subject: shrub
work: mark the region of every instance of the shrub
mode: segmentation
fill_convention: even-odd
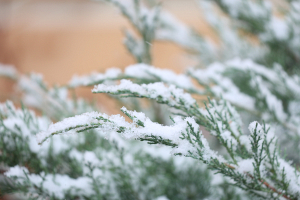
[[[127,30],[124,44],[138,63],[127,67],[124,71],[112,68],[103,73],[94,73],[80,77],[76,76],[65,86],[48,87],[39,74],[21,75],[11,67],[0,65],[0,74],[16,81],[22,94],[22,107],[17,109],[11,101],[0,104],[0,135],[1,163],[6,168],[1,186],[1,194],[10,194],[29,199],[180,199],[300,199],[299,144],[300,126],[300,87],[299,66],[300,46],[299,23],[300,3],[295,1],[285,1],[287,10],[279,10],[284,15],[280,18],[273,14],[277,5],[258,0],[230,1],[220,0],[199,2],[200,7],[211,25],[219,35],[220,46],[216,47],[207,40],[187,26],[178,21],[170,14],[162,10],[160,5],[150,1],[144,2],[137,0],[106,0],[116,5],[131,23],[139,35]],[[198,65],[187,70],[186,74],[177,74],[169,70],[151,67],[151,43],[155,40],[168,40],[180,45],[199,60]],[[107,93],[127,107],[120,108],[124,115],[109,115],[99,112],[98,107],[83,99],[69,97],[73,88],[94,86],[93,93]],[[210,96],[207,101],[198,100],[204,96]],[[255,38],[258,42],[254,43],[250,38]]]

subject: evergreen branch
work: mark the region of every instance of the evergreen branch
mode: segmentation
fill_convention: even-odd
[[[295,98],[298,99],[299,88],[299,84],[296,80],[300,78],[296,75],[293,77],[289,76],[278,66],[273,70],[268,69],[265,67],[248,60],[242,60],[236,59],[226,62],[225,64],[217,63],[219,64],[214,64],[203,70],[198,69],[196,70],[190,70],[189,75],[196,79],[199,84],[206,86],[212,95],[218,98],[223,98],[235,106],[259,117],[264,117],[268,122],[275,121],[281,124],[285,128],[297,135],[298,135],[298,131],[294,124],[287,119],[286,109],[284,109],[284,104],[288,104],[287,100],[292,102]],[[243,82],[244,84],[237,85],[238,78],[232,78],[228,72],[237,72],[242,74],[240,76],[244,77]],[[255,105],[264,105],[259,107]],[[212,84],[216,84],[213,86],[209,86]],[[269,118],[273,116],[273,120]],[[293,116],[297,118],[299,116]]]
[[[72,78],[69,82],[68,85],[68,87],[75,88],[81,86],[89,86],[97,84],[100,84],[106,81],[120,80],[120,77],[123,77],[120,69],[116,68],[110,68],[109,70],[108,68],[104,74],[94,72],[88,75],[81,76],[75,75]]]
[[[155,8],[149,9],[142,4],[140,0],[129,0],[125,2],[118,0],[105,0],[112,3],[118,7],[122,13],[129,21],[137,31],[142,39],[135,38],[132,34],[127,31],[126,36],[125,44],[127,48],[135,58],[138,63],[145,63],[149,64],[152,62],[151,53],[151,49],[152,43],[155,38],[155,34],[160,16],[160,7],[161,6],[157,5],[153,7]]]
[[[114,130],[123,134],[125,138],[132,139],[137,139],[143,141],[148,141],[149,144],[163,144],[174,148],[173,154],[178,155],[182,155],[196,159],[199,159],[221,173],[232,178],[243,185],[247,188],[259,191],[264,189],[254,185],[258,181],[270,190],[265,191],[267,192],[273,191],[287,199],[292,199],[291,195],[280,192],[263,179],[267,178],[261,174],[261,168],[265,163],[265,159],[269,151],[265,148],[269,148],[273,139],[269,140],[264,137],[268,134],[268,130],[262,129],[258,123],[252,123],[249,127],[251,133],[251,137],[252,157],[253,158],[248,165],[253,163],[253,172],[243,170],[242,166],[244,166],[247,160],[237,161],[234,162],[236,166],[229,164],[221,157],[216,155],[209,147],[207,142],[199,131],[199,127],[193,119],[187,118],[184,120],[177,118],[174,119],[175,124],[172,126],[164,126],[152,122],[142,113],[138,113],[134,111],[129,111],[125,108],[121,109],[129,118],[133,120],[132,124],[125,122],[123,118],[119,116],[102,116],[98,113],[86,114],[69,118],[50,126],[46,134],[42,132],[37,135],[40,141],[44,141],[54,133],[64,133],[71,130],[81,131],[82,125],[87,124],[93,128],[100,128],[104,131],[109,131]],[[215,117],[207,107],[207,111],[210,116],[210,120],[217,124]],[[252,183],[247,183],[247,182],[240,173],[241,172],[252,179]],[[93,127],[92,126],[96,124],[94,120],[101,120],[102,125]],[[233,153],[235,151],[231,147],[228,151]],[[71,125],[74,123],[81,123],[77,126]],[[214,130],[221,130],[217,125]],[[216,108],[216,104],[212,102],[212,106]],[[62,126],[62,124],[66,124],[67,128]],[[283,185],[288,192],[287,186]],[[278,166],[276,167],[275,171],[278,171]],[[225,147],[228,144],[222,143]],[[284,172],[281,176],[285,177]],[[227,166],[228,170],[225,169]]]
[[[169,199],[179,198],[184,199],[200,198],[215,199],[222,198],[237,199],[236,188],[240,188],[249,193],[262,198],[279,199],[300,199],[300,177],[299,166],[300,110],[299,44],[300,2],[288,1],[286,10],[279,10],[276,3],[269,4],[261,1],[246,0],[233,2],[222,0],[207,1],[199,3],[208,22],[219,37],[218,45],[213,44],[166,12],[161,10],[161,6],[153,1],[147,4],[141,0],[104,0],[116,5],[133,26],[136,32],[125,31],[125,45],[139,64],[128,66],[123,73],[120,69],[111,69],[103,73],[94,73],[72,79],[66,87],[49,87],[39,74],[21,75],[14,68],[0,64],[0,75],[15,80],[22,94],[21,108],[17,109],[10,101],[0,105],[0,163],[5,164],[5,178],[8,182],[0,185],[1,192],[17,192],[27,198],[76,199],[136,199],[141,198],[158,199],[163,195]],[[167,113],[173,113],[176,117],[170,117],[173,125],[162,125],[170,122],[154,119],[162,123],[153,122],[142,112],[131,111],[124,108],[120,110],[132,121],[128,122],[120,115],[109,115],[93,112],[95,108],[89,103],[79,99],[74,94],[72,100],[68,96],[68,89],[96,84],[93,93],[106,93],[126,97],[151,99],[153,103],[165,104],[163,111],[157,106],[151,105],[150,112],[138,105],[135,110],[142,110],[148,114],[159,113],[161,118],[166,118]],[[154,40],[168,40],[183,46],[199,59],[196,68],[217,61],[223,62],[209,65],[204,69],[189,69],[188,75],[178,74],[166,69],[159,69],[149,65],[152,61],[151,49]],[[194,158],[183,160],[192,163],[191,167],[183,169],[181,164],[169,157],[162,162],[154,155],[158,149],[150,153],[140,152],[145,147],[139,142],[125,143],[120,136],[126,139],[145,141],[149,144],[160,144],[170,149],[171,154]],[[198,161],[207,165],[210,170],[230,179],[233,183],[213,183],[197,175],[185,175],[199,168],[194,164]],[[219,141],[221,147],[214,151],[200,130],[200,125]],[[209,100],[204,109],[200,107],[191,95],[210,95],[219,100]],[[264,123],[252,122],[249,126],[250,135],[243,130],[243,124],[240,115],[246,120],[255,119]],[[286,157],[294,161],[294,165],[282,158],[279,144],[288,149]],[[36,108],[46,116],[39,116],[27,109],[26,104]],[[222,14],[215,14],[214,2],[227,14],[225,18]],[[277,132],[284,137],[277,140],[275,132],[266,122],[277,128]],[[231,59],[235,57],[247,58],[252,60]],[[196,80],[201,87],[194,85],[192,79]],[[45,128],[50,124],[50,120],[59,121]],[[242,198],[247,197],[246,193],[239,193]],[[206,197],[210,190],[216,193]],[[180,177],[187,177],[189,184]],[[205,182],[205,189],[198,189]],[[153,191],[153,185],[161,189]],[[205,169],[206,176],[211,173]],[[195,190],[201,197],[194,195]],[[113,85],[120,80],[120,85]],[[165,108],[171,111],[165,113]],[[65,135],[74,132],[78,134]],[[169,184],[175,181],[179,184]],[[231,105],[236,107],[239,113]]]
[[[95,93],[108,93],[116,95],[129,94],[124,97],[130,97],[147,98],[156,100],[160,103],[166,104],[172,107],[179,108],[183,107],[188,108],[192,106],[196,102],[188,93],[184,93],[182,89],[179,89],[172,85],[166,87],[163,83],[143,84],[142,85],[134,84],[128,80],[121,80],[121,84],[117,86],[113,86],[101,85],[95,86],[92,92]]]

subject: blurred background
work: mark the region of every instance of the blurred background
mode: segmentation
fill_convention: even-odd
[[[123,45],[123,30],[127,28],[131,28],[129,23],[114,6],[108,3],[104,3],[99,1],[77,0],[0,0],[0,63],[9,64],[14,65],[21,73],[36,72],[43,74],[45,80],[51,85],[55,83],[60,84],[64,84],[68,82],[75,73],[79,75],[95,71],[103,72],[106,68],[113,67],[118,67],[123,68],[133,63],[134,60]],[[204,21],[196,2],[192,0],[163,0],[162,3],[163,8],[173,14],[181,21],[191,26],[200,33],[214,41],[215,37],[209,26]],[[153,44],[153,63],[156,67],[163,68],[171,68],[178,72],[184,71],[185,68],[193,63],[192,59],[187,56],[181,48],[173,44],[165,42],[157,42]],[[0,79],[0,100],[3,101],[8,98],[9,94],[13,87],[11,81]],[[90,90],[80,92],[84,96],[90,97]]]

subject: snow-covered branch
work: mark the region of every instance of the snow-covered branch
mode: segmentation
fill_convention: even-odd
[[[286,172],[287,168],[292,169],[293,167],[289,165],[282,159],[278,155],[275,143],[276,139],[273,132],[266,125],[262,126],[255,122],[251,123],[249,127],[251,136],[244,135],[239,126],[241,122],[239,117],[236,112],[230,105],[225,102],[218,102],[211,101],[211,105],[200,111],[206,118],[208,122],[207,126],[212,135],[216,136],[227,150],[232,160],[227,160],[220,156],[215,152],[211,150],[208,143],[200,131],[197,122],[192,118],[188,117],[183,119],[179,117],[172,118],[174,125],[166,126],[153,122],[142,113],[134,111],[130,111],[125,108],[120,109],[132,120],[132,123],[126,122],[124,117],[117,115],[108,116],[104,114],[96,113],[88,113],[70,118],[64,120],[50,126],[47,131],[41,132],[37,135],[38,141],[42,143],[53,135],[67,133],[71,131],[81,132],[86,129],[97,129],[104,132],[118,132],[123,135],[126,139],[137,139],[143,141],[147,141],[151,144],[161,144],[173,147],[172,154],[190,157],[202,161],[220,173],[229,177],[239,184],[241,188],[256,191],[264,191],[267,196],[273,197],[274,193],[287,199],[292,199],[299,195],[299,189],[293,187],[289,187],[288,181],[293,180],[295,185],[299,185],[299,180],[292,177]],[[297,178],[299,173],[294,169]],[[239,142],[240,147],[236,148]],[[285,177],[280,179],[279,177]]]

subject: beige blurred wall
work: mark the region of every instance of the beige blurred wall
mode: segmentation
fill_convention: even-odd
[[[123,39],[122,29],[131,28],[127,20],[123,17],[117,9],[109,4],[92,1],[51,1],[2,0],[0,3],[0,62],[14,65],[23,73],[34,71],[35,72],[42,73],[49,84],[57,83],[64,84],[69,81],[73,74],[83,74],[93,71],[99,71],[101,72],[110,67],[119,67],[123,68],[134,62],[133,58],[128,53],[122,43]],[[182,21],[190,25],[195,29],[207,37],[214,39],[213,33],[203,19],[201,12],[197,7],[196,1],[191,0],[166,0],[161,2],[164,9],[170,12]],[[155,42],[153,45],[153,64],[158,67],[163,68],[171,68],[178,72],[182,71],[193,62],[189,57],[185,55],[184,50],[173,44],[165,42]],[[3,101],[3,94],[12,87],[10,82],[1,80],[0,85],[0,90]]]

